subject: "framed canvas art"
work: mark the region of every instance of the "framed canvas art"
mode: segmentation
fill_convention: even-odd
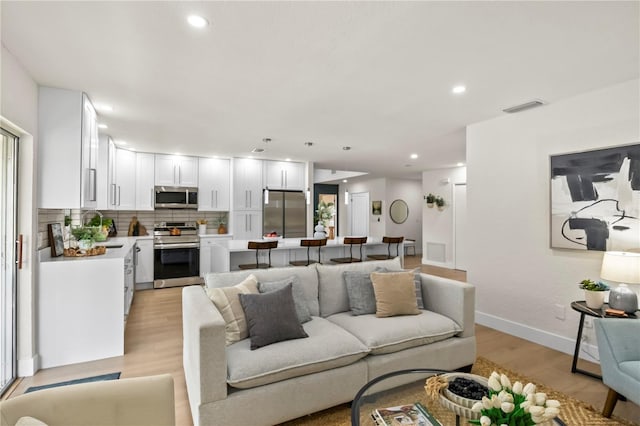
[[[48,229],[49,241],[51,249],[51,257],[57,257],[62,255],[64,251],[64,243],[62,231],[62,227],[60,223],[52,223],[48,225]]]
[[[551,220],[551,247],[582,250],[595,250],[599,251],[616,250],[623,251],[640,248],[640,143],[624,146],[559,155],[550,156],[551,186],[550,190],[551,204],[550,208]]]

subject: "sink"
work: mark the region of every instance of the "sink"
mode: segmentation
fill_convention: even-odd
[[[123,246],[123,244],[109,243],[105,243],[107,244],[102,244],[104,247],[109,248],[122,248]]]

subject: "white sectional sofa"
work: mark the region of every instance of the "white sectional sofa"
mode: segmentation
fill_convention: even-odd
[[[279,423],[350,401],[361,387],[371,379],[391,371],[416,367],[452,370],[470,367],[475,360],[476,344],[474,329],[475,287],[469,284],[424,274],[419,279],[424,307],[420,314],[379,318],[374,315],[351,315],[343,271],[371,272],[380,267],[390,270],[402,270],[397,259],[343,265],[320,265],[208,274],[204,284],[210,288],[234,286],[252,273],[261,281],[279,280],[295,275],[300,278],[312,320],[302,325],[309,337],[280,342],[251,351],[248,338],[225,347],[225,321],[202,287],[194,285],[183,290],[184,369],[194,425],[266,425]]]

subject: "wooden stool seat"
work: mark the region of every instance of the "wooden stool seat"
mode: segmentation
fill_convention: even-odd
[[[377,260],[383,260],[392,259],[399,256],[399,244],[403,243],[404,237],[388,237],[384,236],[382,242],[387,244],[388,254],[375,254],[366,256],[370,259]],[[394,257],[391,253],[391,245],[395,243],[395,249],[396,253]]]
[[[327,238],[322,239],[301,239],[300,244],[301,247],[307,247],[307,260],[291,261],[290,260],[290,264],[294,266],[307,266],[314,263],[321,263],[321,247],[326,246],[327,242]],[[310,247],[318,247],[318,261],[311,260],[310,255]]]
[[[271,267],[271,249],[278,247],[278,243],[277,239],[272,241],[249,241],[247,245],[247,249],[255,250],[256,255],[256,262],[251,264],[241,264],[237,266],[241,269],[266,269]],[[268,263],[259,263],[259,254],[260,250],[268,250]]]
[[[367,242],[367,237],[345,237],[343,242],[345,245],[349,245],[350,255],[349,257],[335,258],[329,259],[335,263],[353,263],[362,262],[362,245]],[[353,245],[359,245],[360,258],[353,257]]]

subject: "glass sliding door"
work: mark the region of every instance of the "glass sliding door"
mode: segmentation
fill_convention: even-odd
[[[0,129],[0,224],[0,396],[16,378],[16,299],[17,277],[16,255],[17,205],[17,160],[18,138],[5,130]]]

